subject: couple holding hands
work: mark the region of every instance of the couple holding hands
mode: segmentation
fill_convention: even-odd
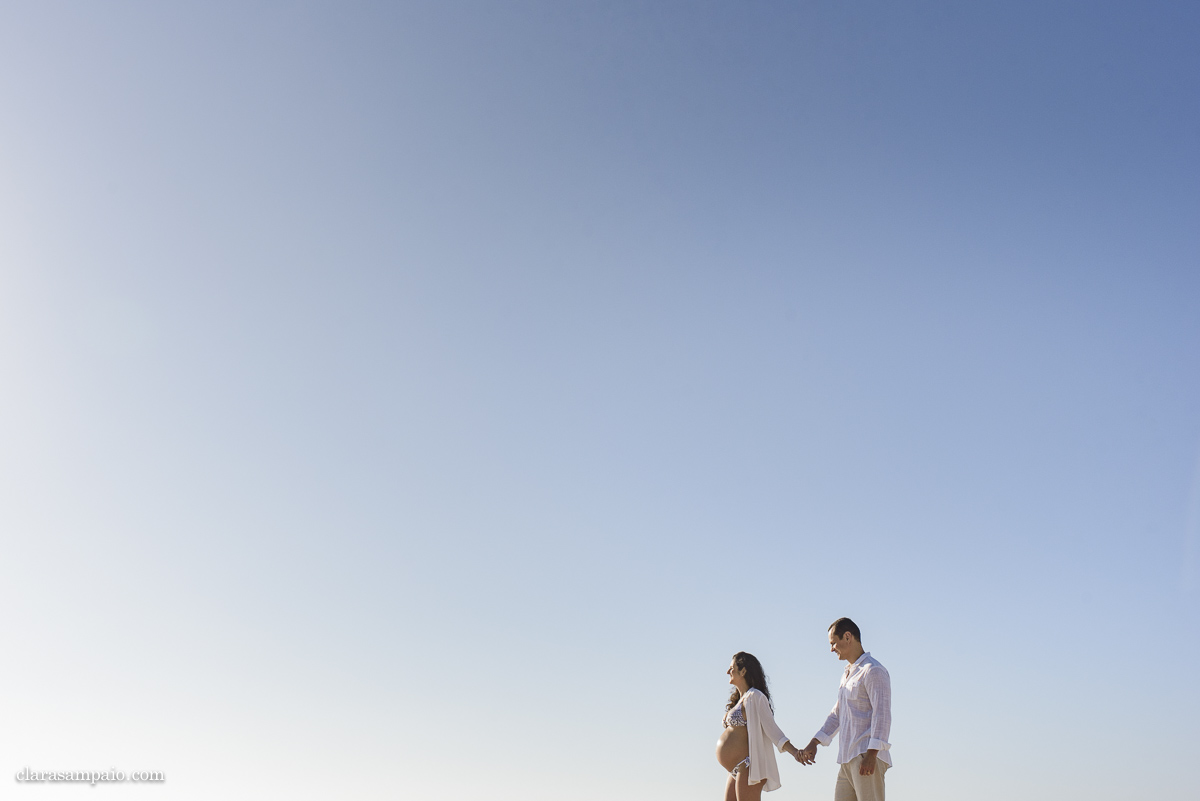
[[[833,801],[884,801],[884,774],[891,764],[889,736],[891,721],[891,698],[890,677],[886,669],[862,648],[859,628],[850,618],[840,618],[828,628],[831,651],[849,664],[841,680],[836,702],[824,725],[804,749],[798,749],[776,725],[765,675],[759,660],[745,651],[735,654],[727,672],[734,687],[726,711],[723,732],[717,744],[717,759],[730,774],[726,784],[725,801],[759,801],[762,792],[781,787],[773,747],[792,755],[800,764],[814,764],[818,745],[828,745],[840,731],[838,755],[839,772]]]

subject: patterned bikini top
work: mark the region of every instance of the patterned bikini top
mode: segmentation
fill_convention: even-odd
[[[743,706],[744,696],[743,699],[739,699],[738,703],[726,713],[723,724],[727,727],[745,727],[747,724]]]

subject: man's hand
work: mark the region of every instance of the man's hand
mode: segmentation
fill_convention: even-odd
[[[876,759],[878,751],[876,748],[865,752],[861,761],[859,770],[859,774],[865,776],[873,775],[876,769]]]

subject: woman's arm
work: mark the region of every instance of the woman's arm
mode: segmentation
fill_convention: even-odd
[[[760,692],[748,693],[750,702],[754,704],[757,717],[761,727],[780,752],[787,752],[794,757],[798,750],[775,722],[768,699]]]

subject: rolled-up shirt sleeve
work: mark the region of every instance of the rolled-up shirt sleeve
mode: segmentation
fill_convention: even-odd
[[[835,704],[832,711],[825,722],[823,726],[813,737],[822,745],[828,746],[839,728],[839,715],[840,693],[839,699]]]
[[[891,717],[891,699],[890,676],[882,666],[875,665],[865,673],[864,679],[865,687],[871,706],[871,718],[867,748],[882,751],[888,750],[891,746],[887,739],[890,735]]]
[[[784,745],[790,740],[775,723],[769,701],[759,693],[753,693],[749,697],[755,705],[758,720],[762,729],[776,746],[781,753],[784,749]]]

